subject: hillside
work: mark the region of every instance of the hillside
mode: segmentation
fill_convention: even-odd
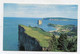
[[[47,33],[43,30],[39,28],[33,27],[29,27],[31,26],[27,27],[29,26],[19,25],[19,26],[23,27],[25,31],[24,32],[31,37],[35,38],[39,43],[41,47],[48,47],[49,45],[49,41],[51,38],[49,34],[51,34],[47,32]]]
[[[73,35],[70,36],[66,34],[67,30],[70,34],[71,31],[72,33],[74,29],[70,29],[76,26],[72,25],[68,25],[64,26],[62,25],[48,24],[48,26],[51,26],[57,28],[55,29],[59,28],[58,30],[50,32],[46,32],[42,29],[41,28],[28,26],[20,25],[18,26],[19,30],[18,28],[19,32],[18,31],[19,36],[19,47],[21,50],[30,51],[57,51],[64,52],[62,51],[69,52],[76,52],[77,50],[77,36],[76,35],[72,36]],[[62,33],[58,35],[60,36],[57,38],[57,34],[56,36],[55,32],[57,32]],[[59,29],[63,28],[62,30]],[[63,29],[68,28],[65,30]],[[68,30],[69,28],[69,32]],[[53,36],[52,34],[53,32]]]

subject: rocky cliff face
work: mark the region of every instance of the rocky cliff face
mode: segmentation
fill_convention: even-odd
[[[18,31],[19,29],[18,35],[19,33],[19,46],[20,50],[31,51],[42,51],[42,48],[38,42],[35,38],[31,37],[23,31],[25,31],[25,29],[19,25],[18,28],[19,28]]]

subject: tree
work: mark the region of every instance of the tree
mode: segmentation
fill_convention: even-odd
[[[72,44],[72,49],[71,50],[72,52],[76,52],[77,50],[77,38],[74,42],[73,46]]]
[[[78,51],[77,50],[77,38],[71,38],[73,39],[69,41],[68,46],[69,47],[67,47],[69,51],[74,52]]]
[[[59,45],[58,46],[59,50],[68,51],[67,47],[68,45],[67,39],[67,35],[65,34],[61,34],[59,39],[58,40]]]
[[[56,51],[57,50],[57,46],[58,44],[57,40],[54,35],[51,37],[51,38],[49,46],[49,50],[52,51]]]

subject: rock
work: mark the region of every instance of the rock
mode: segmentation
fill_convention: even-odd
[[[24,32],[26,30],[24,28],[19,25],[18,28],[19,41],[19,48],[20,50],[31,51],[42,51],[42,48],[39,43],[36,39],[30,36]]]

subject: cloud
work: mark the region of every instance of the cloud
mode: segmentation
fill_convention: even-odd
[[[75,7],[70,7],[73,8],[77,8]]]
[[[5,8],[4,9],[4,16],[7,17],[55,17],[53,16],[60,17],[66,17],[71,18],[72,17],[76,18],[77,16],[77,7],[73,5],[69,5],[71,6],[67,5],[69,6],[63,5],[56,5],[48,4],[50,5],[47,4],[43,5],[45,4],[40,5],[40,4],[35,5],[37,4],[32,5],[34,4],[6,4]],[[73,10],[73,8],[74,8],[74,9]]]

